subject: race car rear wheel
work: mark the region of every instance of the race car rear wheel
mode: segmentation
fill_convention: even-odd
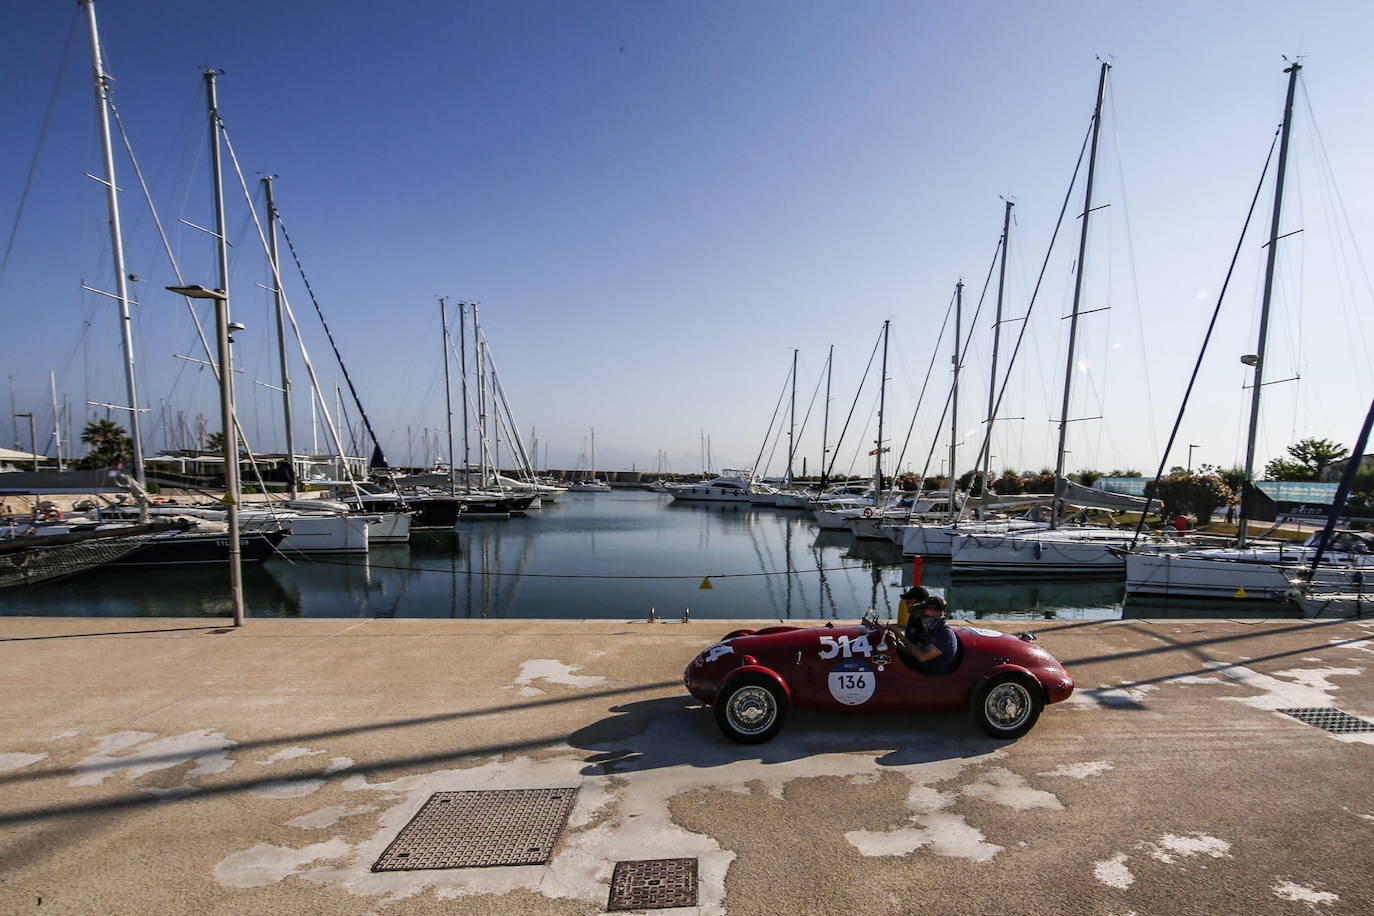
[[[733,741],[743,744],[763,743],[774,737],[785,724],[787,706],[781,690],[775,685],[758,678],[738,681],[720,693],[714,703],[715,717],[721,732]]]
[[[1017,738],[1028,732],[1036,722],[1044,704],[1038,685],[1032,685],[1022,678],[1012,674],[1005,674],[992,679],[975,693],[972,704],[972,712],[980,727],[989,735],[995,738]]]

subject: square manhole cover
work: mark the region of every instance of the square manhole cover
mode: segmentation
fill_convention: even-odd
[[[373,872],[541,864],[548,862],[565,825],[578,791],[574,788],[438,792],[431,796],[371,867]]]
[[[1335,733],[1354,733],[1374,731],[1374,724],[1336,709],[1327,707],[1315,707],[1311,708],[1293,708],[1279,709],[1278,712],[1291,716],[1307,724]]]
[[[613,873],[608,910],[614,911],[696,906],[698,902],[697,858],[675,858],[617,862]]]

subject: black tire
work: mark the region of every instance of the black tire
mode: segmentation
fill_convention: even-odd
[[[975,692],[971,706],[973,717],[985,733],[994,738],[1011,739],[1024,735],[1034,726],[1044,706],[1043,693],[1038,684],[1013,674],[1003,674],[991,679]]]
[[[723,735],[739,744],[756,744],[769,741],[782,729],[787,717],[787,703],[782,691],[777,685],[759,677],[752,677],[736,681],[718,695],[713,705],[717,724]]]

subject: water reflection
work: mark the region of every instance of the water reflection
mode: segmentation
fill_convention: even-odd
[[[137,568],[98,569],[34,586],[0,590],[0,616],[176,617],[200,618],[233,616],[227,572],[223,569],[209,575],[203,567],[168,568],[153,570]],[[245,603],[253,616],[293,617],[300,615],[300,596],[287,588],[264,566],[255,564],[243,567],[242,583]]]
[[[1131,595],[1125,600],[1121,617],[1130,619],[1159,618],[1299,618],[1303,616],[1301,608],[1294,603],[1279,601],[1250,601],[1234,599],[1213,599],[1189,597],[1145,596]]]
[[[870,608],[895,617],[901,587],[911,584],[911,569],[894,544],[855,539],[846,532],[819,531],[809,515],[749,505],[675,503],[666,495],[637,491],[567,494],[559,503],[527,518],[464,520],[457,531],[416,532],[408,545],[375,546],[366,558],[271,559],[265,566],[245,568],[245,602],[251,616],[493,618],[527,617],[645,619],[652,607],[662,619],[676,619],[688,608],[693,618],[856,619]],[[219,570],[97,571],[33,588],[0,590],[0,614],[144,616],[228,616],[227,577]],[[946,595],[957,616],[1119,616],[1120,584],[951,582],[948,564],[925,564],[924,584]]]

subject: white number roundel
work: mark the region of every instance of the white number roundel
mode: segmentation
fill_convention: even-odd
[[[844,705],[855,706],[863,704],[872,698],[876,686],[874,672],[863,662],[856,659],[850,659],[839,662],[831,669],[828,678],[829,690],[834,699]]]

